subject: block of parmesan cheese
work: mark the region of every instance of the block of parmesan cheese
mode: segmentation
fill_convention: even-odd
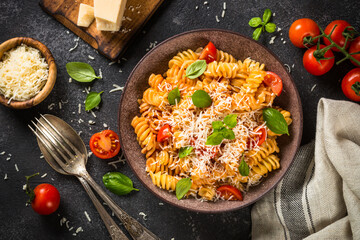
[[[78,17],[77,25],[83,27],[89,27],[89,26],[93,21],[95,17],[94,16],[94,8],[88,5],[81,3],[80,5]]]
[[[127,0],[94,0],[94,13],[97,23],[97,29],[103,31],[119,31],[121,26],[122,20],[125,10]]]

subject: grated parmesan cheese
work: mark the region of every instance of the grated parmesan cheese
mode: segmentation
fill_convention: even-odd
[[[15,165],[14,165],[17,172],[19,172],[19,169],[16,163]]]
[[[41,91],[47,80],[48,76],[48,65],[45,59],[41,55],[39,50],[23,44],[16,48],[4,53],[2,60],[0,62],[0,93],[4,95],[7,98],[12,100],[23,101],[27,100],[35,96]]]
[[[89,215],[85,210],[84,213],[88,221],[91,222],[91,220]],[[76,233],[78,233],[77,230]]]

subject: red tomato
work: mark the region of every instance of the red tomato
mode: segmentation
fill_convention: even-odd
[[[58,209],[60,202],[60,195],[58,191],[53,185],[44,183],[37,186],[34,190],[35,198],[32,200],[31,205],[34,211],[42,215],[48,215],[54,212]]]
[[[283,88],[283,84],[281,78],[276,74],[272,72],[268,71],[267,70],[267,74],[264,79],[264,83],[268,86],[270,86],[273,92],[278,96],[281,94]]]
[[[171,137],[171,129],[170,125],[166,124],[162,127],[161,127],[157,135],[157,141],[159,142],[163,142],[169,138]]]
[[[120,147],[119,137],[118,136],[114,131],[110,130],[104,130],[104,131],[97,133],[96,133],[91,137],[90,142],[90,148],[94,155],[102,159],[107,159],[111,158],[115,156],[119,153]]]
[[[329,50],[325,53],[325,57],[327,58],[332,57],[331,59],[325,60],[321,60],[319,64],[313,54],[316,49],[316,46],[311,47],[313,48],[308,49],[305,53],[303,57],[303,64],[305,68],[310,74],[318,76],[324,74],[330,70],[334,64],[334,61],[335,63],[333,51]],[[324,45],[320,45],[321,49],[325,47]]]
[[[346,97],[353,101],[360,102],[360,68],[355,68],[348,72],[343,79],[341,84],[342,90]]]
[[[341,20],[336,20],[332,22],[325,28],[324,33],[328,35],[329,34],[330,34],[333,28],[337,25],[331,36],[330,36],[333,41],[341,47],[343,47],[345,43],[345,38],[342,34],[346,27],[350,26],[350,25],[347,21]],[[326,45],[330,45],[331,43],[328,39],[324,37],[324,42]],[[333,47],[332,50],[335,51],[339,52],[341,50],[339,50],[335,47]],[[349,45],[347,44],[346,48],[348,48]]]
[[[352,53],[360,52],[360,36],[356,38],[351,42],[349,50],[350,55]],[[357,54],[351,56],[357,60],[360,61],[360,53]],[[356,66],[360,67],[360,65],[355,63],[355,62],[351,60],[352,63]]]
[[[305,48],[303,41],[304,37],[309,37],[307,36],[315,37],[321,34],[318,26],[314,20],[307,18],[301,18],[303,19],[299,19],[292,23],[292,24],[289,30],[289,37],[294,46],[301,48]],[[316,43],[318,39],[317,39],[313,42]]]
[[[254,130],[254,134],[248,139],[247,146],[247,148],[250,150],[256,147],[257,146],[261,146],[264,141],[265,141],[267,136],[266,129],[263,127],[258,127]]]
[[[206,62],[207,64],[212,62],[216,60],[217,56],[217,53],[216,48],[213,44],[212,42],[209,42],[207,46],[203,49],[199,58],[201,60],[206,60]]]
[[[216,189],[220,193],[221,197],[225,199],[226,200],[238,200],[242,201],[243,199],[243,197],[239,189],[236,188],[230,185],[224,185]]]

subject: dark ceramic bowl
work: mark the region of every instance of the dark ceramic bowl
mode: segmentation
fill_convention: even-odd
[[[207,29],[186,32],[167,39],[144,56],[131,73],[127,82],[120,102],[119,117],[119,129],[121,145],[130,166],[143,184],[153,193],[163,201],[184,209],[198,212],[213,213],[235,210],[249,205],[257,201],[276,185],[282,178],[288,169],[292,162],[296,152],[300,144],[302,133],[302,108],[298,92],[291,77],[280,61],[275,55],[262,45],[251,39],[234,32],[223,30]],[[281,168],[271,173],[258,185],[250,189],[244,196],[244,201],[231,201],[201,202],[194,199],[189,199],[177,200],[175,194],[159,188],[152,183],[151,179],[145,171],[146,160],[137,141],[131,122],[134,116],[139,115],[139,106],[136,99],[142,98],[143,93],[149,86],[147,80],[152,73],[161,74],[165,72],[168,68],[168,61],[180,51],[190,49],[194,50],[198,48],[206,45],[209,41],[213,42],[216,47],[231,54],[238,59],[243,60],[248,57],[265,64],[267,70],[277,73],[281,78],[283,82],[283,91],[281,95],[276,98],[275,106],[279,106],[291,112],[293,121],[289,128],[290,136],[283,136],[277,139],[280,149]]]

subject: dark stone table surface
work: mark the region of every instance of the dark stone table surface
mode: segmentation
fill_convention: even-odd
[[[69,49],[75,45],[76,36],[42,10],[38,4],[38,0],[0,0],[0,42],[19,36],[33,37],[47,45],[55,57],[58,69],[57,82],[50,96],[39,105],[27,110],[13,110],[0,105],[0,153],[5,151],[5,155],[0,155],[0,239],[109,239],[107,231],[86,193],[76,178],[57,174],[42,158],[34,136],[27,127],[30,120],[42,113],[54,114],[68,122],[78,131],[82,131],[81,136],[87,144],[92,133],[104,130],[104,122],[116,132],[118,107],[121,92],[109,93],[115,83],[123,87],[129,74],[138,61],[145,55],[151,43],[160,42],[176,34],[199,28],[213,28],[228,29],[251,37],[253,29],[247,25],[250,17],[261,16],[265,8],[270,8],[275,14],[272,19],[282,30],[273,34],[262,34],[259,41],[271,50],[286,64],[293,66],[291,73],[301,96],[304,112],[304,130],[302,143],[305,144],[315,137],[317,101],[322,97],[346,100],[341,90],[340,83],[342,78],[353,66],[349,63],[345,63],[332,69],[328,74],[318,77],[307,74],[302,65],[302,57],[304,50],[296,48],[289,42],[288,31],[291,23],[298,18],[308,17],[313,19],[324,28],[331,20],[342,19],[346,20],[359,29],[360,25],[359,9],[360,2],[347,0],[295,1],[258,0],[250,1],[226,0],[227,8],[225,17],[221,18],[223,1],[209,0],[206,6],[203,0],[166,0],[140,34],[135,37],[125,54],[121,64],[107,65],[111,62],[99,54],[91,47],[80,39],[78,49],[70,53]],[[182,210],[167,204],[159,205],[161,201],[150,193],[136,178],[127,164],[117,164],[118,170],[129,176],[140,191],[122,197],[109,193],[112,198],[125,210],[162,239],[186,240],[191,239],[251,239],[251,228],[250,207],[236,211],[219,214],[203,214]],[[41,216],[25,205],[27,197],[23,190],[26,175],[30,175],[36,172],[47,173],[47,177],[34,179],[32,186],[45,182],[55,185],[61,193],[61,203],[57,213],[47,216]],[[103,78],[91,84],[69,83],[65,65],[69,61],[81,61],[90,63],[96,70],[102,68]],[[102,107],[95,112],[96,118],[83,110],[78,114],[78,105],[86,99],[85,86],[90,86],[93,91],[104,91]],[[105,173],[115,169],[92,155],[88,161],[87,167],[94,180],[101,184],[101,178]],[[60,227],[60,221],[64,216],[67,220],[72,232],[64,224]],[[81,226],[84,231],[73,236],[74,230]],[[268,43],[273,35],[277,36],[273,45]],[[83,211],[88,213],[92,221],[89,223]],[[89,125],[87,120],[94,120],[97,124]],[[215,15],[220,16],[220,23],[216,21]],[[20,172],[15,171],[14,163],[18,166]],[[147,214],[146,221],[139,213]],[[88,55],[95,57],[94,61],[89,59]],[[3,180],[6,173],[9,180]],[[81,118],[83,123],[77,122]]]

